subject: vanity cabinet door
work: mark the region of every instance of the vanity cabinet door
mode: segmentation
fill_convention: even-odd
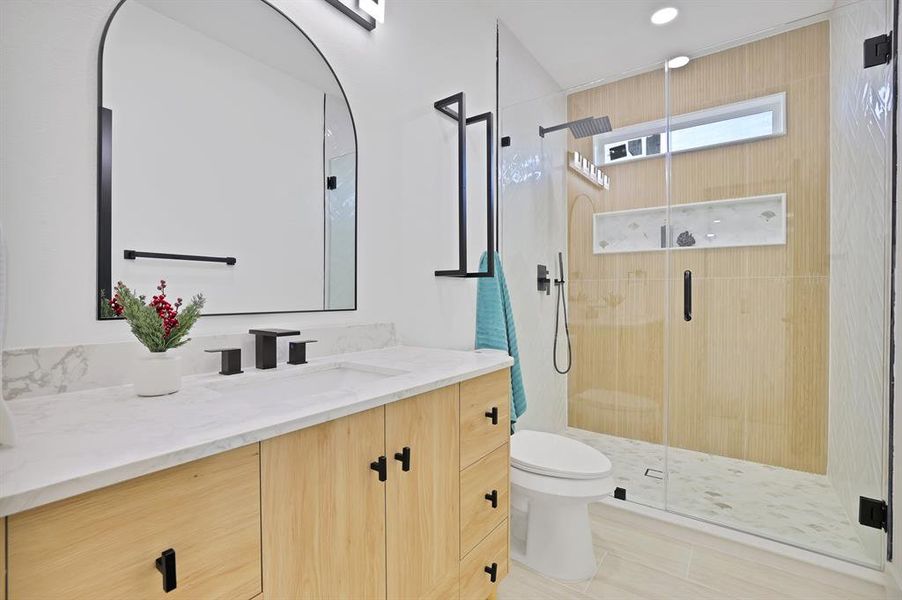
[[[8,520],[8,591],[10,599],[23,600],[70,599],[132,599],[165,598],[169,600],[207,598],[245,600],[260,593],[260,535],[259,446],[254,444],[10,516]],[[155,560],[170,549],[174,554],[175,588],[164,592],[164,580]]]
[[[510,470],[509,445],[505,444],[461,472],[460,490],[461,502],[461,556],[468,553],[504,520],[508,518],[509,504],[509,474]]]
[[[387,485],[387,589],[389,598],[458,598],[459,556],[459,386],[455,385],[395,402],[386,406],[385,429],[386,451],[389,462]],[[409,456],[408,470],[404,470],[406,452]]]
[[[261,442],[261,471],[263,550],[263,587],[266,598],[276,599],[315,598],[345,598],[364,599],[385,597],[385,485],[369,464],[385,454],[385,407],[379,407]]]
[[[461,467],[466,468],[508,441],[510,433],[510,373],[508,368],[462,382],[460,386],[460,433]]]
[[[509,533],[508,520],[506,519],[491,532],[491,533],[463,558],[460,565],[460,600],[477,600],[489,598],[494,598],[499,584],[507,575],[509,571]]]

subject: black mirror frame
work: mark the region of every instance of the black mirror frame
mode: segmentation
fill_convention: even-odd
[[[100,301],[102,294],[112,295],[112,134],[112,111],[103,106],[103,55],[108,31],[118,11],[129,0],[119,0],[105,23],[100,40],[98,56],[97,121],[97,282],[94,303],[96,310],[96,321],[118,321],[121,317],[104,316]],[[359,148],[356,124],[348,97],[333,67],[320,49],[298,24],[267,0],[258,0],[290,23],[313,47],[330,70],[344,98],[351,121],[355,147],[354,276],[354,307],[345,308],[300,309],[296,310],[217,313],[204,313],[202,317],[268,314],[282,314],[356,311],[358,307],[359,219]]]

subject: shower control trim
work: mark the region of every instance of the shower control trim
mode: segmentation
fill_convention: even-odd
[[[548,269],[546,265],[539,264],[537,267],[537,290],[540,292],[545,292],[546,295],[550,295],[551,281]]]

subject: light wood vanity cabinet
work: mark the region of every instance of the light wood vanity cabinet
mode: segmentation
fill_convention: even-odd
[[[508,549],[507,526],[508,505],[509,375],[506,370],[474,380],[475,386],[454,385],[274,439],[262,442],[263,551],[264,591],[268,598],[449,598],[476,599],[488,597],[507,572]],[[474,457],[475,464],[461,472],[463,456]],[[498,406],[498,424],[484,414]],[[379,463],[385,461],[385,481],[380,483]],[[488,425],[477,424],[477,412]],[[463,427],[469,422],[469,434],[465,436]],[[489,498],[496,491],[495,508]]]
[[[17,514],[8,517],[8,592],[10,599],[36,600],[55,599],[231,598],[245,600],[261,593],[260,558],[259,448],[254,444]],[[168,593],[163,591],[163,575],[155,567],[155,560],[168,549],[175,550],[177,587]]]
[[[504,370],[462,382],[460,386],[461,404],[461,468],[465,468],[508,441],[510,432],[510,382],[509,371]]]
[[[267,597],[273,599],[316,598],[385,598],[385,498],[384,485],[369,465],[385,452],[384,423],[385,407],[373,409],[261,442],[261,478],[263,554],[263,586]]]
[[[461,521],[461,558],[468,553],[482,540],[508,517],[509,497],[509,444],[504,444],[460,473]]]
[[[460,384],[461,408],[461,472],[460,476],[461,522],[460,599],[465,600],[484,598],[495,593],[498,584],[507,575],[509,558],[509,506],[510,376],[507,369],[465,381]]]
[[[8,600],[44,600],[50,598],[203,598],[288,600],[298,598],[422,598],[478,600],[491,596],[508,571],[509,431],[509,372],[504,370],[389,404],[11,516],[7,520]],[[171,547],[177,556],[177,587],[167,594],[154,560]],[[2,535],[0,527],[0,566],[4,564]]]
[[[459,526],[459,388],[455,385],[386,405],[385,425],[386,455],[390,459],[386,489],[387,598],[429,598],[444,599],[458,596]],[[404,448],[409,448],[409,470],[404,471]]]

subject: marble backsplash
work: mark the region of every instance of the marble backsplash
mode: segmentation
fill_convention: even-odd
[[[9,400],[112,386],[130,383],[133,360],[145,350],[137,341],[79,346],[30,348],[5,350],[2,354],[2,391],[4,399]],[[314,339],[319,341],[308,346],[308,358],[315,358],[343,353],[388,347],[398,344],[394,323],[371,323],[307,328],[302,331],[303,339]],[[187,345],[172,352],[182,357],[182,373],[188,375],[218,371],[220,367],[220,354],[204,353],[204,349],[231,347],[241,347],[243,368],[254,368],[254,336],[245,333],[195,337]],[[288,338],[281,338],[278,344],[278,363],[287,362]]]

